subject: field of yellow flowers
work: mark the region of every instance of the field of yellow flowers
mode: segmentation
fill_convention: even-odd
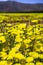
[[[12,19],[10,16],[10,20],[8,16],[9,15],[3,16],[5,15],[1,16],[0,14],[0,65],[43,65],[43,19],[42,21],[43,17],[40,16],[40,17],[36,19],[37,18],[31,19],[28,17],[25,18],[24,16],[25,19],[24,20],[22,19],[23,22],[20,22],[16,16],[17,20],[15,24],[13,19],[16,17],[12,16]],[[28,23],[23,21],[26,19],[27,22],[27,18],[29,18],[28,21]],[[4,18],[7,16],[8,18]]]

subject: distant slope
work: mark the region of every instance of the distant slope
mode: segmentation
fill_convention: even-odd
[[[25,11],[27,12],[32,11],[43,11],[43,4],[25,4],[17,2],[13,1],[15,2],[11,2],[7,1],[8,2],[0,2],[0,12],[17,12],[22,11],[20,12]]]

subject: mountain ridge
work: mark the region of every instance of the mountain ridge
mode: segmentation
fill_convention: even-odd
[[[8,1],[4,2],[0,2],[0,12],[20,12],[18,11],[23,12],[36,11],[43,11],[43,4],[42,3],[32,4],[27,4],[14,1]]]

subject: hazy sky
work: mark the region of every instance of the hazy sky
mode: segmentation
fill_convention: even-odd
[[[11,1],[16,1],[24,3],[43,3],[43,0],[13,0]],[[6,0],[0,0],[1,1],[8,1]]]
[[[17,1],[27,3],[43,3],[43,0],[15,0]]]

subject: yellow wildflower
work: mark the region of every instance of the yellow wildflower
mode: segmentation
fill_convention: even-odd
[[[39,21],[37,20],[32,20],[33,24],[35,22],[36,23]]]
[[[43,54],[39,54],[39,58],[42,59],[43,59]]]
[[[7,26],[12,26],[12,24],[10,23],[8,23]]]
[[[33,33],[34,32],[30,31],[26,33],[29,35],[32,35]]]
[[[19,63],[15,63],[17,64],[13,64],[16,65],[22,65]]]
[[[5,36],[0,36],[0,41],[4,42],[2,43],[6,42]]]
[[[30,43],[32,41],[30,39],[26,39],[22,42],[26,43]]]
[[[17,42],[21,42],[22,40],[23,39],[19,37],[21,36],[16,36],[15,42],[16,41]]]
[[[26,28],[26,24],[22,23],[21,25],[20,23],[18,27],[19,29]]]
[[[43,47],[41,45],[40,49],[43,53]]]
[[[17,29],[17,34],[24,33],[24,31],[18,30]]]
[[[16,53],[19,49],[21,45],[22,44],[15,44],[17,45],[13,48],[11,50],[8,55],[8,59],[13,59],[14,56],[15,58]]]
[[[4,33],[0,33],[0,36],[4,35],[2,34]]]
[[[2,59],[6,59],[7,58],[7,54],[5,52],[1,52],[1,55]]]
[[[36,65],[43,65],[41,62],[36,62]]]
[[[30,52],[29,55],[35,58],[39,58],[37,57],[39,56],[37,52]]]
[[[32,57],[27,57],[26,60],[27,62],[31,62],[35,59]]]
[[[34,63],[27,63],[24,65],[34,65]]]
[[[37,39],[41,39],[43,37],[41,35],[37,35],[36,38]]]
[[[15,52],[14,51],[10,51],[8,55],[7,59],[13,59],[15,55]]]
[[[11,30],[11,34],[17,34],[17,32],[16,28],[12,28]]]
[[[16,53],[15,58],[17,58],[21,60],[21,59],[25,59],[24,55],[23,55],[20,53]]]
[[[0,61],[0,65],[8,65],[7,62],[8,61]]]
[[[14,62],[8,61],[7,60],[8,65],[12,65],[13,63]]]

